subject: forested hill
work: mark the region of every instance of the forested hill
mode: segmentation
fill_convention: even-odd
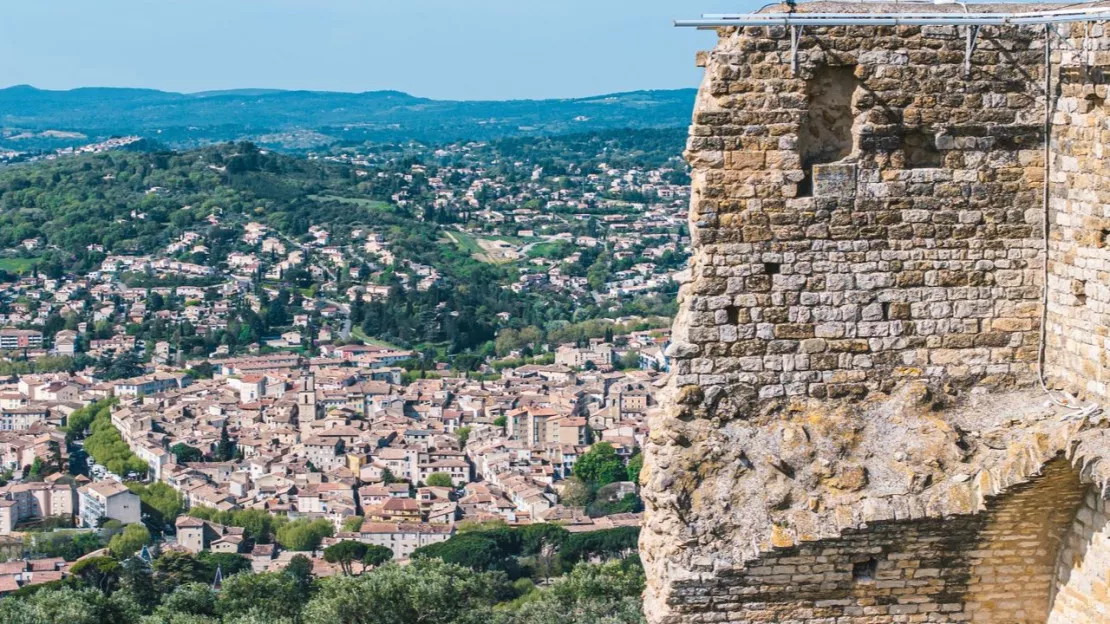
[[[81,274],[99,267],[106,254],[165,254],[168,245],[189,231],[201,233],[207,248],[201,255],[184,248],[173,259],[200,263],[223,269],[229,254],[255,252],[242,239],[247,221],[260,222],[272,228],[289,247],[310,255],[308,227],[318,224],[336,233],[331,244],[358,247],[347,235],[359,226],[380,233],[395,252],[398,265],[387,267],[366,266],[366,270],[385,269],[384,282],[396,284],[392,276],[411,271],[412,264],[436,267],[443,277],[442,287],[421,291],[393,288],[389,298],[373,307],[376,330],[405,344],[443,338],[423,331],[437,319],[436,332],[450,332],[452,353],[492,341],[499,312],[527,317],[550,308],[547,301],[516,296],[501,287],[510,277],[505,268],[479,262],[439,241],[442,235],[437,225],[423,222],[407,210],[382,200],[403,189],[418,193],[402,176],[359,176],[353,168],[262,151],[248,143],[223,145],[179,153],[143,153],[113,152],[0,169],[0,248],[18,247],[28,237],[42,242],[34,265],[45,275]],[[327,277],[316,278],[303,270],[290,270],[274,288],[318,288]],[[259,337],[274,325],[245,312],[243,322],[255,327]],[[347,284],[339,282],[326,296],[344,298]],[[129,285],[150,285],[130,280],[137,275],[124,278]]]
[[[461,139],[489,139],[510,136],[572,133],[619,128],[654,128],[687,126],[695,95],[695,90],[643,91],[576,99],[495,101],[443,101],[420,98],[394,91],[356,93],[249,90],[186,94],[134,89],[85,88],[68,91],[45,91],[24,85],[0,90],[0,149],[23,151],[78,145],[120,135],[140,135],[173,147],[190,147],[215,142],[249,139],[261,145],[287,149],[306,149],[334,143],[408,139],[437,142]]]
[[[180,152],[113,151],[0,168],[0,282],[11,282],[18,271],[35,270],[47,276],[82,275],[99,268],[107,255],[140,255],[206,265],[217,274],[191,281],[189,285],[211,285],[227,272],[232,254],[258,254],[255,244],[243,240],[248,222],[267,225],[288,250],[299,250],[308,257],[308,264],[325,267],[318,276],[297,268],[264,285],[276,289],[321,290],[325,296],[344,300],[352,283],[347,270],[331,270],[311,227],[329,231],[328,246],[343,251],[365,281],[389,288],[389,296],[351,311],[352,320],[370,334],[408,347],[431,344],[455,354],[478,348],[491,348],[501,318],[513,318],[527,326],[548,327],[552,322],[584,321],[606,315],[617,316],[670,314],[668,305],[648,295],[608,311],[545,292],[518,293],[509,288],[519,276],[515,264],[482,261],[459,239],[458,215],[431,209],[437,196],[429,181],[441,173],[429,160],[433,147],[415,155],[404,151],[369,168],[281,154],[244,142]],[[609,162],[658,162],[679,149],[682,131],[641,130],[643,141],[636,141],[628,131],[568,136],[538,143],[546,152],[529,156],[555,170],[575,154],[602,153]],[[581,252],[561,265],[567,275],[610,274],[635,264],[635,258],[617,261],[599,248]],[[501,162],[524,149],[518,143],[501,140],[482,146],[491,161]],[[391,260],[386,261],[362,252],[369,231],[390,251]],[[124,275],[128,286],[180,285],[139,273]],[[428,289],[404,288],[402,284],[417,284],[430,269],[440,278]],[[180,243],[188,232],[205,241],[202,249]],[[586,235],[591,223],[576,221],[573,235]],[[534,165],[528,162],[518,174],[530,180]]]
[[[387,197],[392,187],[374,190],[372,180],[359,187],[350,168],[263,152],[249,144],[223,145],[185,152],[112,152],[0,169],[0,248],[16,248],[23,239],[39,238],[47,247],[80,257],[88,254],[89,245],[101,246],[108,253],[152,253],[190,229],[204,226],[211,218],[238,227],[245,218],[262,221],[295,237],[307,231],[311,215],[313,223],[334,223],[360,216],[355,211],[334,202],[314,202],[309,196],[333,191]]]

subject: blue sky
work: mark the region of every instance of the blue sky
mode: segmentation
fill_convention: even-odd
[[[352,91],[395,89],[433,98],[480,99],[571,97],[637,89],[695,87],[700,73],[693,67],[695,51],[712,46],[713,33],[673,29],[671,20],[711,12],[746,11],[759,5],[749,0],[297,0],[7,0],[0,3],[0,86],[27,84],[52,89],[97,86],[145,87],[187,92],[250,87]]]

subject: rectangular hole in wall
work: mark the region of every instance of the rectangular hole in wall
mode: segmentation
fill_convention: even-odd
[[[737,306],[729,306],[725,308],[727,316],[727,320],[728,324],[733,325],[739,324],[740,314],[740,308]]]
[[[877,562],[874,558],[864,561],[853,563],[853,569],[852,573],[854,581],[874,581],[877,570]]]
[[[813,197],[813,180],[812,165],[804,170],[805,174],[801,182],[798,183],[796,197]]]
[[[856,66],[822,66],[815,71],[813,76],[806,81],[807,111],[799,130],[798,145],[805,178],[798,186],[797,197],[813,196],[812,170],[814,165],[833,163],[850,156],[854,147],[852,101],[860,80],[855,76]]]
[[[764,263],[764,267],[766,275],[775,275],[780,274],[781,270],[781,265],[778,263]]]
[[[884,320],[890,320],[890,312],[891,304],[888,302],[882,302],[881,305],[882,312],[882,316]]]
[[[937,168],[943,166],[943,155],[936,146],[936,139],[933,133],[922,130],[914,130],[903,136],[903,149],[905,157],[905,166],[910,169],[923,168]]]
[[[1080,307],[1086,306],[1087,302],[1087,282],[1084,280],[1072,280],[1072,293],[1076,298],[1076,305]]]
[[[1100,231],[1099,238],[1099,248],[1105,248],[1110,247],[1110,228],[1105,228]]]

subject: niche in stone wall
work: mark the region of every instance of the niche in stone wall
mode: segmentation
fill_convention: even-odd
[[[905,160],[905,167],[909,169],[926,168],[937,168],[943,166],[943,155],[937,147],[936,138],[934,133],[919,129],[910,131],[903,136],[903,148]]]
[[[866,582],[875,580],[877,574],[878,562],[873,557],[866,560],[853,563],[852,575],[854,580],[858,582]]]
[[[1080,110],[1079,113],[1089,112],[1099,114],[1104,114],[1106,102],[1105,91],[1092,91],[1086,95],[1083,107],[1087,110]]]
[[[1077,307],[1082,307],[1087,305],[1087,281],[1085,280],[1073,279],[1071,285],[1072,294],[1074,295]]]
[[[798,146],[805,178],[799,186],[798,196],[811,196],[813,191],[813,166],[832,163],[845,159],[852,154],[854,147],[853,125],[854,119],[852,104],[853,96],[860,83],[855,74],[857,66],[821,66],[806,83],[807,112],[799,132]]]

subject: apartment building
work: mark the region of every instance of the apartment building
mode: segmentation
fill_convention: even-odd
[[[114,519],[126,524],[136,523],[141,521],[140,497],[133,493],[123,484],[112,481],[103,481],[86,485],[78,489],[79,507],[79,521],[81,526],[88,527],[97,527],[102,518]]]
[[[43,343],[43,336],[41,332],[33,330],[7,329],[0,329],[0,351],[6,350],[33,349],[41,348]]]

